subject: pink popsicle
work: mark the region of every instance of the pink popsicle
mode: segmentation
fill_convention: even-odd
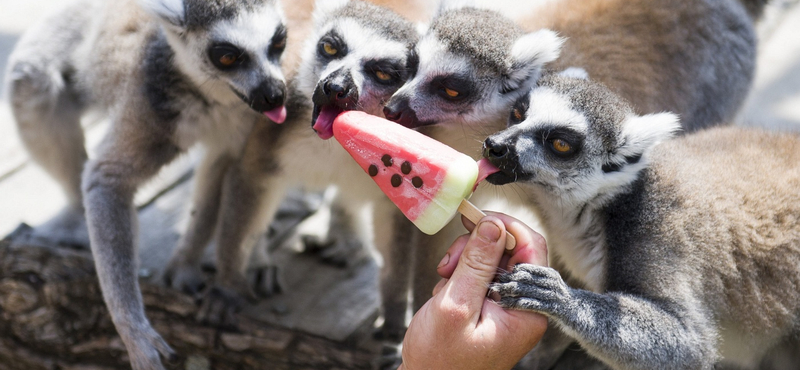
[[[433,234],[441,230],[459,211],[467,217],[476,224],[485,214],[466,200],[472,193],[479,177],[484,178],[495,169],[482,164],[483,172],[472,158],[420,133],[379,117],[356,111],[341,113],[333,122],[333,135],[356,161],[373,179],[379,187],[420,230],[427,234]],[[516,243],[512,235],[508,234],[507,243],[512,250]]]

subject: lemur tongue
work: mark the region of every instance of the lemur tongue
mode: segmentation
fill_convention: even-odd
[[[268,118],[278,124],[282,123],[286,120],[287,114],[287,109],[283,105],[278,107],[264,113]]]
[[[343,110],[337,107],[333,106],[323,106],[321,109],[313,128],[321,139],[325,140],[330,139],[333,135],[333,124],[334,120]]]
[[[489,176],[495,173],[501,171],[486,158],[482,158],[477,162],[479,171],[478,176],[473,191],[477,188],[479,184]]]

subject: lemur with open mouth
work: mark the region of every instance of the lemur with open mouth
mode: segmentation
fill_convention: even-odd
[[[127,349],[134,370],[164,369],[159,356],[172,357],[174,353],[146,318],[138,283],[136,248],[136,216],[133,199],[137,189],[177,156],[199,142],[208,151],[196,175],[195,209],[218,208],[222,174],[239,153],[252,127],[274,125],[286,119],[284,77],[279,62],[287,42],[282,13],[273,0],[129,0],[114,2],[88,0],[77,2],[41,22],[25,34],[11,55],[8,74],[9,96],[23,142],[34,159],[62,185],[70,205],[50,226],[67,231],[83,221],[84,208],[91,246],[104,298],[114,323]],[[105,112],[112,122],[95,158],[87,159],[80,119],[83,113],[92,107]]]
[[[321,0],[316,3],[313,32],[307,37],[296,74],[291,80],[287,105],[290,119],[283,125],[257,126],[249,138],[242,157],[225,176],[217,231],[218,261],[215,293],[204,304],[202,316],[210,321],[226,321],[241,303],[241,298],[273,293],[280,289],[279,276],[274,267],[254,290],[246,280],[245,269],[255,243],[273,217],[288,188],[296,185],[315,190],[333,184],[340,186],[336,206],[344,212],[340,226],[360,236],[360,240],[367,242],[372,238],[387,262],[381,274],[385,327],[401,332],[405,325],[406,297],[409,263],[401,260],[409,254],[404,250],[390,251],[385,248],[396,238],[406,238],[410,233],[396,232],[393,206],[338,143],[319,139],[331,138],[333,119],[343,110],[359,110],[380,116],[384,102],[416,72],[415,46],[419,33],[415,25],[386,8],[355,0]],[[172,275],[182,277],[172,281],[176,288],[185,288],[203,281],[199,266],[199,257],[209,238],[186,236],[196,242],[174,256],[170,269]],[[372,222],[352,222],[364,207],[370,207],[378,199],[388,204],[372,212],[377,224],[373,233]]]
[[[532,209],[540,215],[547,236],[549,255],[585,290],[569,286],[553,268],[520,264],[491,287],[504,307],[541,312],[592,355],[614,369],[704,369],[723,368],[756,369],[772,348],[797,338],[800,307],[795,288],[800,284],[800,164],[800,136],[734,128],[714,128],[661,143],[681,128],[677,116],[667,113],[640,115],[628,103],[599,83],[553,74],[544,77],[528,96],[521,98],[512,108],[508,128],[487,138],[483,155],[501,170],[486,179],[494,185],[516,184]]]
[[[476,158],[480,155],[484,137],[505,127],[509,107],[536,83],[542,66],[559,71],[564,70],[579,74],[588,72],[589,77],[605,84],[631,102],[637,113],[653,113],[668,110],[680,114],[686,132],[728,122],[738,110],[750,87],[755,64],[756,40],[752,22],[764,6],[764,1],[703,0],[689,3],[675,0],[600,0],[566,1],[548,2],[531,14],[519,16],[516,23],[495,12],[470,6],[470,1],[444,1],[438,14],[417,46],[420,61],[418,73],[387,102],[385,116],[402,125],[414,128]],[[415,255],[415,292],[428,293],[438,280],[435,267],[448,244],[464,231],[459,222],[453,222],[432,238],[419,235]],[[487,191],[480,186],[472,198],[476,205],[521,216],[525,222],[535,225],[540,221],[516,205],[525,203],[512,188]],[[545,367],[563,352],[564,343],[555,344],[553,350],[543,350],[551,342],[545,339],[536,350],[549,353],[540,365]],[[523,68],[518,55],[536,56],[532,68]],[[424,303],[429,295],[415,296],[415,308]],[[539,54],[530,53],[531,47],[550,50]]]

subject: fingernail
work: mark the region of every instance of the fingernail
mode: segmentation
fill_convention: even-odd
[[[486,240],[490,242],[495,242],[499,240],[501,231],[499,227],[493,222],[485,221],[480,224],[478,228],[478,235]]]
[[[437,269],[442,267],[448,264],[450,259],[450,257],[449,253],[447,253],[440,262],[437,267]]]

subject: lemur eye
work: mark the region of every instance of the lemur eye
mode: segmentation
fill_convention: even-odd
[[[524,116],[522,112],[519,108],[514,108],[512,112],[512,117],[514,121],[519,122],[523,120],[524,118]]]
[[[435,77],[430,84],[431,92],[446,100],[453,102],[459,102],[464,100],[469,97],[473,90],[473,83],[469,77],[457,75],[452,75],[448,76]]]
[[[562,154],[567,154],[571,152],[572,151],[572,147],[567,141],[560,139],[554,139],[551,143],[552,146],[555,151]]]
[[[244,61],[244,53],[238,48],[229,44],[222,44],[213,46],[209,50],[209,56],[212,63],[218,68],[223,70],[228,69],[240,64]]]
[[[223,65],[224,66],[231,66],[236,62],[237,58],[237,56],[232,54],[226,54],[219,58],[219,63]]]
[[[285,48],[287,41],[287,31],[285,26],[281,25],[277,28],[273,37],[271,46],[273,50],[281,50]]]
[[[338,53],[338,49],[332,45],[333,44],[327,42],[323,42],[322,44],[323,50],[328,56],[334,56]]]
[[[285,48],[287,41],[287,39],[284,35],[284,37],[280,39],[273,43],[272,47],[275,49],[281,49]]]
[[[375,75],[379,80],[384,81],[389,81],[393,78],[388,73],[381,71],[375,71]]]
[[[457,91],[449,88],[444,88],[444,91],[446,95],[452,98],[456,98],[460,96],[460,92]]]

